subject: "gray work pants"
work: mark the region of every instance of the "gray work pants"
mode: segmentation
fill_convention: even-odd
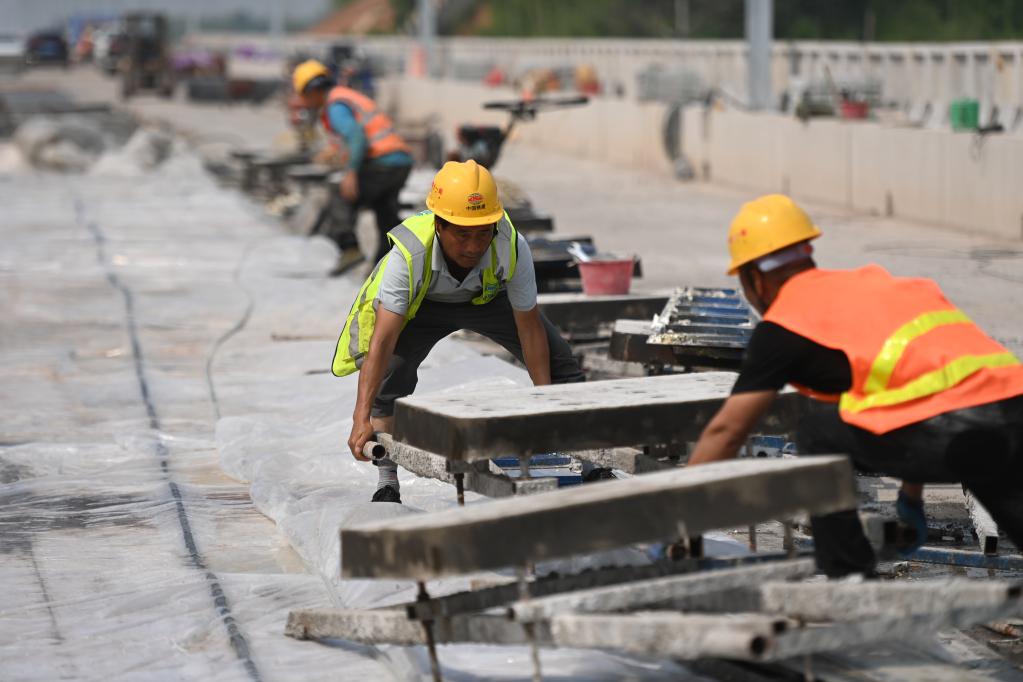
[[[433,347],[443,338],[458,330],[469,330],[480,334],[499,344],[522,362],[523,356],[512,308],[505,293],[486,304],[476,305],[470,303],[442,303],[424,300],[416,316],[401,333],[381,387],[374,401],[371,413],[375,418],[393,416],[395,399],[412,394],[418,382],[418,368]],[[552,323],[541,314],[549,346],[552,383],[567,383],[585,381],[584,376],[569,346]]]

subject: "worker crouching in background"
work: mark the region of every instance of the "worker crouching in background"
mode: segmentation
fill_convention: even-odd
[[[361,370],[349,446],[356,459],[365,460],[362,449],[374,432],[391,433],[395,400],[411,394],[417,385],[417,369],[437,342],[454,332],[465,328],[495,341],[524,363],[534,385],[583,381],[583,375],[569,347],[552,324],[539,312],[533,259],[526,240],[518,234],[504,210],[490,172],[472,160],[462,163],[451,161],[436,174],[426,202],[428,209],[404,221],[387,234],[392,246],[362,286],[340,336],[332,367],[334,375],[344,376]],[[379,466],[380,482],[373,500],[401,502],[395,464],[387,462]]]
[[[379,236],[376,260],[386,254],[390,246],[386,237],[386,232],[399,223],[399,195],[410,173],[413,161],[405,141],[396,133],[391,119],[379,109],[374,101],[358,91],[334,83],[326,66],[314,59],[298,64],[293,73],[293,87],[309,108],[319,110],[322,124],[333,146],[346,150],[345,172],[334,200],[340,199],[350,207],[351,219],[334,228],[331,236],[341,250],[340,260],[332,274],[339,275],[363,260],[354,232],[355,217],[359,209],[367,208],[373,211]]]
[[[960,482],[975,495],[1018,548],[1023,548],[1023,364],[946,299],[932,280],[894,277],[876,264],[852,270],[817,269],[809,242],[822,234],[803,211],[786,196],[769,195],[744,205],[729,229],[730,274],[738,273],[746,298],[764,317],[749,341],[742,369],[729,399],[706,427],[689,461],[693,465],[733,457],[779,390],[789,383],[818,402],[798,427],[797,444],[800,454],[847,453],[858,469],[903,479],[896,507],[901,519],[916,529],[918,548],[927,538],[921,484]],[[854,510],[811,518],[818,568],[832,578],[855,572],[872,575],[876,559]]]

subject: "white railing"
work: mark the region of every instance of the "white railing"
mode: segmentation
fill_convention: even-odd
[[[781,41],[774,43],[772,54],[772,77],[776,103],[784,91],[804,85],[874,83],[880,88],[881,100],[910,114],[930,127],[940,127],[947,123],[948,104],[960,97],[979,99],[981,124],[995,118],[1012,130],[1023,124],[1023,42],[961,43],[876,43]],[[739,101],[746,100],[746,47],[742,41],[565,39],[443,38],[437,40],[434,76],[475,80],[491,66],[499,66],[512,76],[537,67],[569,69],[578,64],[592,64],[608,92],[633,99],[637,94],[637,75],[654,65],[695,74],[708,89],[719,89]],[[359,44],[368,54],[389,65],[405,64],[417,43],[404,37],[329,37],[288,36],[278,45],[282,51],[317,53],[333,42],[349,41]],[[253,37],[204,34],[197,37],[202,43],[224,47],[267,40]]]

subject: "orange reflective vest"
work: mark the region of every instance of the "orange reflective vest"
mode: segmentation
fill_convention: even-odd
[[[842,420],[878,435],[950,411],[988,403],[1023,394],[1023,366],[1013,354],[991,338],[946,299],[935,282],[927,279],[895,278],[877,264],[854,270],[836,271],[814,269],[799,273],[786,282],[763,318],[826,347],[845,352],[851,365],[852,387],[840,396],[822,396],[797,386],[799,390],[817,399],[838,401]]]
[[[367,139],[366,159],[370,159],[399,151],[410,152],[404,140],[395,132],[391,119],[378,108],[375,102],[358,91],[341,86],[335,86],[328,94],[326,103],[321,113],[322,124],[329,134],[336,138],[340,136],[332,127],[329,120],[328,111],[331,104],[341,102],[350,108],[355,119],[362,128]]]

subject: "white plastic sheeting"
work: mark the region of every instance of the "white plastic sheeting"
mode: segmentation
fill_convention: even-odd
[[[354,461],[344,448],[356,378],[336,379],[327,374],[338,328],[359,282],[324,277],[336,258],[332,244],[285,235],[236,194],[212,186],[194,157],[178,154],[149,174],[122,166],[117,173],[79,177],[0,168],[0,202],[3,206],[0,303],[0,586],[0,680],[165,680],[420,679],[429,669],[423,649],[300,642],[282,635],[290,609],[334,605],[371,606],[409,598],[408,584],[384,581],[339,581],[337,528],[356,519],[452,505],[454,491],[444,484],[402,474],[403,506],[369,503],[376,469]],[[556,679],[686,679],[688,674],[674,663],[591,652],[543,651],[544,672]],[[525,382],[524,372],[447,340],[424,365],[419,391],[465,388],[473,382]],[[449,679],[529,679],[530,652],[521,648],[445,646],[440,654]],[[582,561],[640,561],[637,551]],[[435,586],[438,592],[465,587],[457,580]]]
[[[212,438],[215,415],[205,374],[206,360],[217,339],[237,322],[248,302],[235,277],[244,252],[263,244],[272,263],[266,278],[323,273],[335,258],[331,245],[282,237],[230,194],[215,191],[188,158],[167,165],[165,174],[102,181],[47,174],[0,174],[0,205],[4,206],[0,299],[4,330],[0,336],[0,547],[0,680],[324,679],[343,668],[350,679],[389,679],[393,674],[373,656],[340,652],[289,640],[281,635],[288,609],[330,601],[322,579],[305,571],[299,558],[251,502],[246,488],[221,473]]]

